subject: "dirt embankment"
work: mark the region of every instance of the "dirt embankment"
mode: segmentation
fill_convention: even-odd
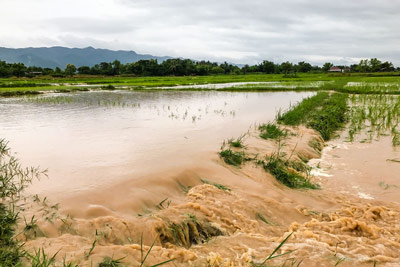
[[[58,252],[56,259],[62,267],[63,258],[81,266],[97,266],[106,256],[121,260],[125,266],[140,266],[142,252],[146,254],[154,240],[156,242],[144,264],[149,266],[171,259],[176,259],[164,266],[244,266],[263,261],[290,233],[295,232],[277,253],[294,252],[272,260],[267,263],[289,266],[293,263],[302,261],[302,266],[333,266],[342,260],[341,266],[372,266],[374,261],[394,266],[400,262],[400,208],[395,204],[366,199],[341,193],[324,182],[322,178],[310,178],[312,182],[322,184],[322,190],[303,190],[291,189],[283,185],[256,162],[277,151],[284,154],[286,159],[304,161],[321,156],[322,140],[313,130],[300,127],[290,129],[289,137],[280,142],[261,139],[256,131],[249,133],[244,140],[246,158],[252,159],[238,167],[226,165],[217,155],[213,155],[208,165],[199,166],[194,163],[192,167],[184,170],[175,169],[154,176],[131,180],[88,195],[77,196],[66,206],[54,206],[40,196],[26,206],[25,215],[29,223],[32,214],[36,223],[19,236],[29,251],[42,247],[49,256]],[[82,198],[93,199],[93,205],[79,206]],[[21,222],[20,231],[26,225]],[[145,245],[141,249],[141,239]]]

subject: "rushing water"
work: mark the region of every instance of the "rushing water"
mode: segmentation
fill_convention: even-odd
[[[48,255],[57,254],[56,260],[60,263],[66,258],[81,266],[98,265],[106,257],[121,259],[128,266],[139,266],[143,251],[141,244],[143,239],[146,252],[151,250],[150,246],[156,240],[148,259],[148,266],[174,258],[173,266],[252,266],[249,262],[263,260],[292,232],[290,239],[278,253],[293,252],[288,256],[306,266],[334,266],[344,260],[341,266],[372,266],[375,260],[382,266],[398,266],[400,246],[399,210],[398,203],[389,203],[397,198],[398,166],[385,172],[380,169],[399,163],[386,159],[397,158],[388,142],[344,145],[341,140],[331,141],[315,164],[318,171],[329,176],[314,177],[322,186],[321,191],[290,190],[280,184],[256,164],[243,164],[240,169],[224,164],[217,153],[223,140],[241,135],[257,124],[273,120],[279,109],[285,109],[312,93],[239,93],[208,91],[196,92],[174,91],[131,92],[125,91],[103,92],[102,91],[67,94],[49,94],[31,98],[0,98],[0,137],[10,140],[10,146],[25,165],[38,165],[49,170],[49,179],[38,180],[29,189],[31,194],[39,194],[36,198],[27,197],[22,214],[26,221],[36,221],[38,226],[30,238],[21,219],[17,231],[25,234],[18,236],[25,244],[24,248],[31,252],[43,247]],[[319,153],[309,147],[311,141],[319,140],[319,134],[301,126],[292,129],[293,133],[282,143],[260,139],[257,131],[251,130],[244,140],[246,156],[263,158],[280,148],[282,153],[319,158]],[[197,229],[211,233],[210,226],[217,227],[223,233],[199,243],[191,243],[185,248],[173,238],[177,230],[170,227],[186,225],[189,219]],[[226,191],[205,183],[204,179],[227,186],[232,191]],[[278,257],[271,265],[282,266],[291,261],[286,257]],[[187,240],[197,232],[192,229],[179,232]]]
[[[25,165],[41,166],[48,169],[49,179],[42,179],[31,187],[32,192],[50,195],[63,192],[63,196],[92,189],[126,179],[134,179],[153,172],[169,168],[175,168],[209,159],[203,155],[217,152],[223,140],[233,137],[237,137],[246,132],[252,124],[266,122],[273,120],[278,110],[287,108],[310,94],[290,92],[280,93],[185,92],[181,91],[155,92],[126,92],[122,91],[108,92],[101,91],[66,94],[50,94],[37,97],[0,99],[0,137],[6,139]]]

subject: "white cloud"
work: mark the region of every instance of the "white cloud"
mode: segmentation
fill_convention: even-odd
[[[317,1],[307,0],[248,0],[204,0],[200,1],[174,0],[38,0],[1,0],[0,19],[0,46],[11,47],[44,46],[62,45],[72,47],[81,47],[92,46],[101,48],[134,50],[140,53],[222,61],[253,64],[264,59],[279,61],[296,61],[307,60],[314,64],[321,64],[328,60],[338,63],[353,63],[362,58],[376,57],[393,61],[396,65],[400,65],[400,32],[397,28],[400,23],[400,0],[338,0],[334,1],[322,0]]]

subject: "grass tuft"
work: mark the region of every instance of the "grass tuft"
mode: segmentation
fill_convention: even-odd
[[[283,130],[278,126],[274,124],[270,123],[266,124],[264,124],[259,126],[260,133],[260,137],[264,139],[280,139],[287,136],[287,130]]]
[[[235,166],[240,166],[244,160],[245,155],[244,152],[237,152],[233,151],[230,149],[225,149],[220,152],[220,156],[221,156],[225,163]]]

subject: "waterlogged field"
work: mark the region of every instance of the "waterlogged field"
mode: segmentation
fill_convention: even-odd
[[[11,265],[20,258],[24,265],[41,266],[345,266],[397,266],[400,262],[400,154],[399,129],[400,115],[400,77],[395,75],[332,75],[318,74],[287,78],[277,75],[242,75],[232,76],[128,78],[130,77],[12,80],[0,80],[0,91],[10,96],[19,91],[27,96],[0,98],[0,136],[10,143],[0,142],[0,173],[3,180],[3,200],[18,205],[21,215],[14,215],[11,208],[0,214],[8,220],[0,234],[8,242],[0,258]],[[42,168],[23,171],[14,157],[19,158],[24,166],[38,166]],[[14,178],[20,178],[18,185],[33,182],[27,189],[12,184]],[[16,217],[20,216],[14,238],[11,228]],[[48,179],[38,171],[48,168]],[[58,91],[35,95],[31,91]],[[15,240],[26,244],[20,249]],[[7,145],[17,154],[7,152]]]
[[[278,110],[288,108],[290,104],[294,104],[312,93],[241,93],[219,92],[186,92],[182,91],[154,92],[97,91],[69,94],[49,94],[29,97],[0,99],[0,135],[9,141],[10,145],[24,162],[48,168],[50,179],[45,179],[29,188],[34,192],[48,194],[58,194],[63,191],[62,196],[100,186],[131,177],[141,177],[157,171],[179,167],[178,171],[182,171],[185,165],[201,165],[210,153],[214,154],[224,139],[246,133],[254,124],[273,120]]]
[[[79,76],[66,78],[39,77],[28,79],[16,78],[0,79],[0,94],[6,96],[24,94],[32,94],[45,91],[54,91],[59,92],[97,90],[101,89],[106,90],[118,89],[131,90],[141,90],[146,89],[201,90],[207,89],[222,90],[262,90],[266,91],[287,90],[334,90],[342,92],[355,93],[380,93],[399,94],[400,77],[398,73],[375,73],[371,74],[357,73],[349,74],[301,74],[287,77],[283,75],[267,74],[231,75],[203,76],[165,77],[100,77],[96,76],[92,77]]]

